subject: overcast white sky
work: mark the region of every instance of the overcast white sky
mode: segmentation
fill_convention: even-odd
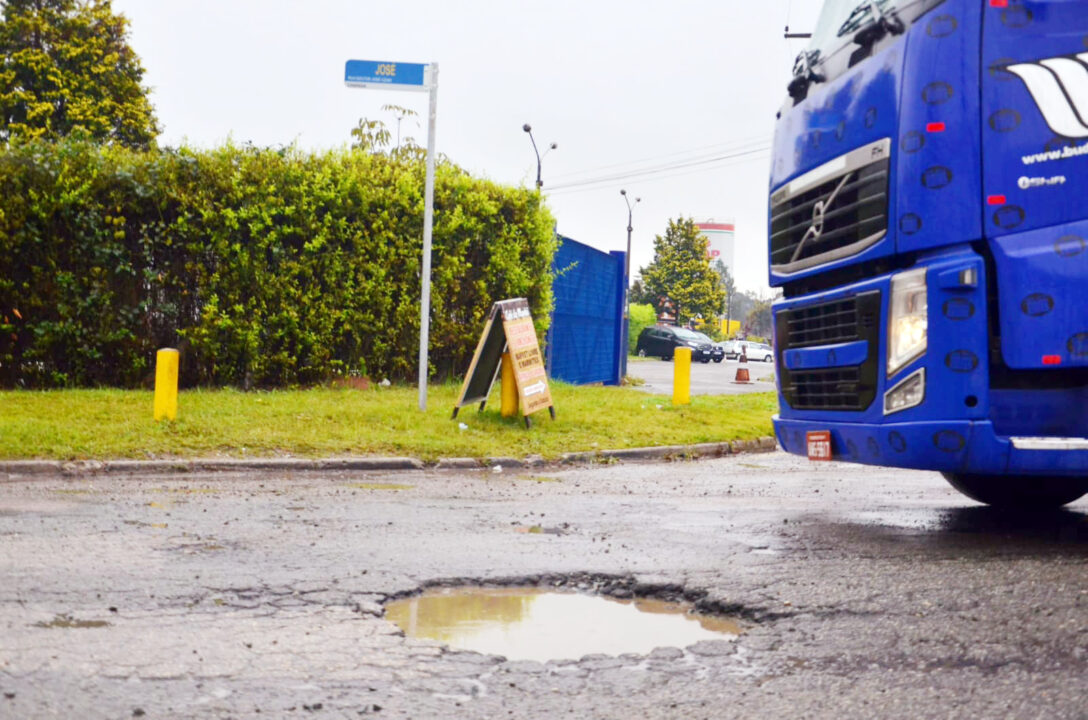
[[[738,285],[755,291],[766,288],[766,205],[769,161],[766,149],[800,41],[782,39],[785,23],[800,32],[812,30],[821,0],[675,0],[653,3],[636,0],[236,0],[113,0],[114,9],[130,18],[130,43],[141,57],[163,132],[160,143],[210,147],[228,139],[265,146],[295,143],[308,150],[348,145],[351,129],[361,117],[397,122],[380,107],[392,103],[419,111],[419,126],[406,119],[401,131],[426,144],[426,94],[355,89],[343,85],[344,63],[349,59],[439,63],[437,150],[472,172],[500,182],[533,186],[537,162],[522,125],[529,122],[541,151],[552,141],[560,146],[543,158],[544,189],[562,234],[603,250],[625,249],[627,210],[619,188],[643,199],[633,212],[632,271],[651,262],[653,239],[676,216],[736,221]],[[631,176],[640,169],[686,164],[657,174]],[[602,183],[564,188],[568,183],[627,174]],[[714,160],[740,152],[750,153],[730,160]]]

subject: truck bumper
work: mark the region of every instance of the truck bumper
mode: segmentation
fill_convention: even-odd
[[[1088,477],[1088,442],[1056,443],[1045,449],[1026,447],[1037,444],[997,435],[990,421],[925,421],[875,424],[784,419],[776,415],[773,420],[778,443],[789,453],[807,456],[806,432],[822,430],[832,433],[832,459],[867,464],[967,474]]]

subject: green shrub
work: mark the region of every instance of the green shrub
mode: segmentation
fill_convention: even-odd
[[[629,308],[629,313],[628,354],[634,354],[636,350],[637,340],[642,330],[646,327],[656,324],[656,313],[652,305],[648,304],[631,304]]]
[[[205,152],[187,149],[144,152],[73,142],[24,144],[0,153],[0,387],[135,386],[148,381],[157,347],[177,347],[182,350],[181,384],[274,387],[313,384],[340,375],[414,378],[418,351],[424,164],[419,153],[378,154],[346,150],[319,153],[227,146]],[[492,301],[510,297],[528,297],[542,337],[552,305],[550,264],[556,248],[553,220],[536,192],[473,178],[450,162],[441,162],[436,175],[430,334],[430,375],[442,378],[465,371]]]

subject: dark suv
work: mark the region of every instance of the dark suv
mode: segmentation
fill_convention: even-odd
[[[636,352],[639,356],[658,356],[666,360],[672,360],[676,347],[689,347],[692,351],[692,360],[708,363],[712,360],[720,363],[724,355],[720,349],[715,347],[707,336],[684,328],[658,325],[643,329],[637,341]]]

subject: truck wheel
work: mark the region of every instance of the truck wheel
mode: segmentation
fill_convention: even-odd
[[[1055,508],[1074,501],[1088,492],[1088,479],[1059,477],[1039,477],[942,473],[946,480],[958,491],[976,501],[996,507],[1015,508]]]

